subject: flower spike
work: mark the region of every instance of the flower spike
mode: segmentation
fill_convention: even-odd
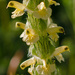
[[[30,68],[28,68],[28,72],[32,75],[55,75],[60,73],[56,72],[57,70],[55,63],[55,57],[61,64],[61,61],[64,61],[64,59],[62,55],[62,53],[66,51],[70,51],[68,46],[62,46],[55,48],[57,46],[55,46],[56,44],[55,43],[58,39],[59,38],[58,33],[64,33],[64,28],[60,26],[57,26],[57,24],[53,23],[53,21],[51,17],[52,13],[52,9],[49,7],[52,5],[56,5],[54,6],[60,5],[60,4],[53,0],[23,0],[23,3],[20,3],[16,1],[10,1],[7,6],[8,9],[8,7],[15,8],[15,11],[13,11],[11,17],[14,18],[21,16],[25,13],[26,10],[27,13],[26,24],[25,24],[21,22],[16,22],[16,27],[18,27],[24,30],[22,34],[20,36],[24,42],[26,42],[27,45],[30,45],[29,50],[28,56],[29,56],[33,57],[23,62],[20,66],[20,67],[23,71],[26,67],[30,66]]]

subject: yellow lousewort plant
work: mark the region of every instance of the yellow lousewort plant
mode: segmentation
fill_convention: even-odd
[[[56,48],[54,45],[54,43],[58,40],[59,36],[58,33],[64,33],[64,28],[60,26],[57,26],[57,24],[53,23],[52,18],[51,20],[52,9],[49,7],[54,4],[55,6],[60,5],[60,4],[53,0],[23,0],[23,3],[20,3],[16,1],[10,1],[7,6],[7,8],[9,7],[17,9],[13,12],[12,11],[12,16],[10,17],[15,18],[21,16],[26,12],[24,11],[27,11],[27,15],[28,15],[26,24],[20,22],[16,22],[16,27],[19,27],[24,30],[22,34],[20,36],[24,42],[26,42],[27,45],[30,45],[29,50],[30,51],[28,51],[31,56],[31,58],[23,62],[20,66],[20,67],[23,71],[26,67],[30,66],[30,68],[28,68],[28,72],[32,75],[58,75],[57,70],[55,63],[55,59],[59,61],[61,64],[61,61],[64,61],[64,59],[62,55],[63,52],[68,51],[69,51],[69,50],[68,46],[61,46]]]

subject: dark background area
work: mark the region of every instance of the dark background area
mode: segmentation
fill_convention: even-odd
[[[11,19],[11,13],[14,9],[11,8],[7,9],[6,8],[7,5],[10,0],[0,0],[0,75],[14,75],[14,74],[17,75],[30,75],[27,72],[27,67],[25,70],[21,70],[19,66],[21,62],[22,62],[27,59],[28,59],[27,55],[28,51],[28,47],[25,42],[21,41],[23,40],[19,38],[20,34],[24,31],[20,29],[15,27],[15,23],[19,21],[25,23],[26,21],[27,14],[24,14],[23,16],[13,19]],[[58,25],[63,27],[65,31],[65,34],[59,34],[60,37],[58,42],[56,43],[60,46],[63,45],[68,45],[70,49],[70,53],[68,52],[63,53],[64,59],[65,57],[65,62],[59,63],[58,61],[56,62],[57,66],[60,70],[61,75],[75,75],[75,45],[74,47],[75,43],[75,4],[74,6],[75,0],[58,0],[56,1],[60,3],[60,6],[56,6],[56,8],[53,4],[51,7],[53,11],[51,16],[55,24],[56,22]],[[21,0],[15,0],[21,2],[23,1]],[[13,74],[10,74],[8,73],[13,72]],[[16,64],[18,65],[15,65]]]

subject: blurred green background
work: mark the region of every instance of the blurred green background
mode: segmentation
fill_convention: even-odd
[[[25,70],[21,70],[19,66],[20,64],[20,63],[29,58],[30,57],[27,57],[28,50],[28,46],[19,38],[20,34],[24,31],[20,29],[15,27],[15,23],[19,21],[25,23],[26,21],[27,14],[24,14],[23,16],[13,19],[11,19],[11,13],[14,9],[11,8],[7,9],[6,8],[7,5],[10,0],[0,0],[0,75],[30,75],[27,72],[27,67]],[[63,53],[64,59],[65,57],[65,62],[62,62],[61,65],[58,61],[56,62],[57,66],[60,70],[61,75],[75,75],[75,49],[74,51],[75,47],[75,20],[75,0],[58,0],[56,1],[60,3],[60,6],[56,6],[56,8],[53,4],[51,7],[53,10],[52,17],[53,21],[59,25],[60,26],[64,27],[65,31],[65,34],[58,34],[60,35],[59,42],[59,46],[64,45],[68,45],[70,49],[70,53],[68,52]],[[15,0],[21,2],[23,1],[21,0]]]

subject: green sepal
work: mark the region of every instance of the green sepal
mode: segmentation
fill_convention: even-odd
[[[50,37],[49,39],[51,44],[55,47],[56,47],[55,41],[53,41]]]
[[[40,19],[39,26],[39,28],[43,33],[44,29],[45,31],[47,27],[46,23],[46,20]]]
[[[49,1],[47,0],[44,1],[45,3],[46,8],[49,7]]]

